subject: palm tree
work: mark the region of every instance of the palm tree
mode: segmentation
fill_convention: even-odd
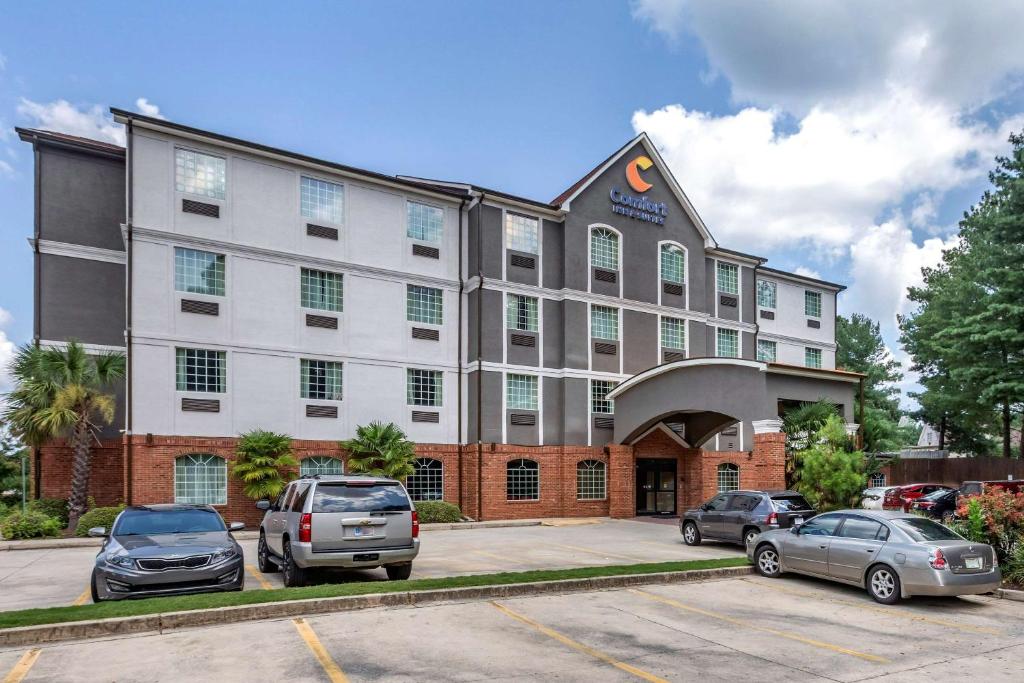
[[[54,438],[67,437],[73,452],[71,491],[69,502],[69,528],[74,528],[87,507],[93,443],[98,441],[98,429],[113,422],[116,404],[114,395],[108,392],[114,383],[125,376],[125,356],[120,353],[103,353],[90,356],[80,343],[72,340],[64,349],[26,345],[20,349],[10,367],[15,387],[8,395],[4,416],[13,435],[32,446],[39,446]]]
[[[292,456],[291,436],[258,429],[241,435],[236,448],[236,458],[232,465],[232,475],[242,481],[245,495],[255,500],[274,499],[279,495],[286,485],[283,470],[298,468],[298,461]]]
[[[403,431],[393,423],[372,422],[371,424],[357,427],[355,438],[340,443],[349,454],[348,466],[353,472],[369,474],[404,480],[414,472],[412,461],[415,457],[414,444],[407,439]]]

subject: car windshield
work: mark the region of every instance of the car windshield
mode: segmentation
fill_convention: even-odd
[[[806,510],[812,509],[810,505],[803,496],[797,495],[788,495],[780,497],[772,497],[772,502],[776,511],[783,512],[789,511]]]
[[[397,484],[365,485],[325,484],[320,482],[315,489],[311,512],[333,513],[348,512],[374,512],[407,511],[411,510],[409,500],[401,486]]]
[[[211,509],[187,509],[158,510],[146,509],[127,509],[120,515],[113,531],[113,536],[158,535],[165,534],[214,532],[226,530],[223,520],[217,512]]]
[[[930,519],[921,517],[919,518],[905,518],[894,520],[897,525],[915,541],[963,540],[963,538],[945,526]]]
[[[937,501],[943,498],[951,493],[950,491],[945,489],[941,489],[925,495],[921,496],[920,500],[933,501]]]

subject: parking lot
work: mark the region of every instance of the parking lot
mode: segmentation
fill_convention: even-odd
[[[863,591],[817,580],[789,576],[775,580],[753,577],[709,582],[513,599],[372,610],[315,617],[239,624],[151,635],[0,651],[0,676],[16,668],[26,681],[177,681],[181,680],[400,681],[450,680],[691,681],[783,680],[788,681],[916,681],[951,680],[1020,681],[1024,646],[1024,604],[990,597],[914,599],[893,607],[877,606]]]

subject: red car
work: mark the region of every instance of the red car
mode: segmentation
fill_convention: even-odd
[[[886,491],[883,501],[883,509],[909,512],[913,501],[925,495],[942,490],[952,490],[952,487],[938,484],[924,483],[896,486]]]

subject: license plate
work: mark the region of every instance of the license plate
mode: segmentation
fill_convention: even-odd
[[[964,565],[966,569],[981,569],[983,565],[982,564],[982,557],[964,557]]]
[[[356,537],[368,537],[374,535],[374,528],[371,526],[357,526],[353,528],[353,535]]]
[[[791,524],[795,525],[802,524],[805,520],[801,517],[796,517],[791,520]]]

